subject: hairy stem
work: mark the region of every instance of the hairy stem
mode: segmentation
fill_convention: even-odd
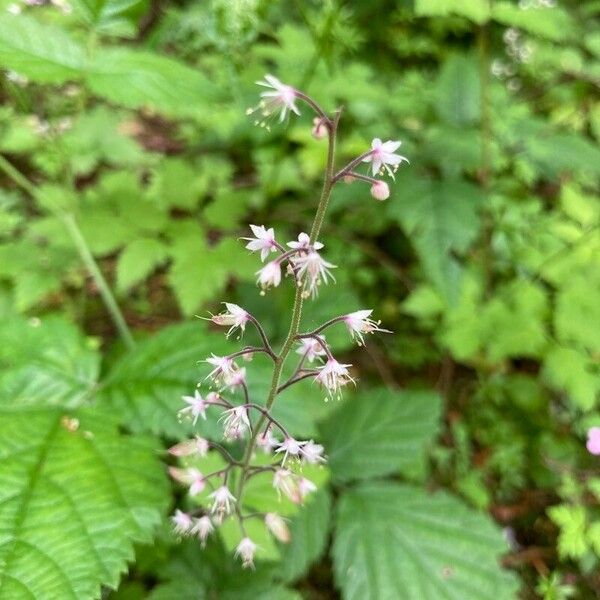
[[[59,215],[69,234],[73,243],[89,273],[94,280],[103,301],[120,335],[127,347],[131,349],[135,344],[133,337],[120,310],[112,292],[89,248],[87,243],[72,213],[60,213]],[[0,169],[19,186],[32,197],[39,200],[41,196],[40,190],[33,184],[17,169],[7,160],[0,155]]]
[[[303,289],[302,285],[297,285],[289,330],[280,352],[275,361],[270,388],[265,407],[265,412],[261,414],[247,445],[242,462],[243,466],[238,483],[236,494],[238,506],[241,506],[242,496],[245,482],[247,478],[248,467],[254,451],[257,437],[268,418],[267,415],[271,409],[280,390],[280,381],[284,363],[293,345],[299,330],[303,303]],[[324,219],[333,186],[335,149],[337,128],[341,111],[337,111],[331,125],[328,129],[328,150],[326,170],[321,195],[310,233],[310,244],[314,243],[319,235]]]

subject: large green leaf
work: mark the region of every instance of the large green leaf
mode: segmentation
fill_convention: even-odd
[[[60,405],[74,407],[91,398],[96,390],[98,379],[100,358],[90,341],[85,339],[76,327],[60,317],[50,317],[27,320],[15,317],[0,324],[0,394],[11,398],[13,402],[28,404]]]
[[[339,504],[333,552],[336,579],[346,600],[383,600],[400,598],[409,600],[513,600],[517,589],[516,579],[499,567],[499,556],[508,550],[500,532],[484,515],[468,509],[457,500],[442,492],[432,495],[422,490],[408,486],[381,482],[370,482],[344,493]]]
[[[88,600],[99,596],[101,585],[115,587],[128,562],[134,558],[133,541],[150,541],[152,530],[159,520],[167,498],[166,477],[156,456],[157,448],[149,439],[122,436],[107,414],[86,409],[75,412],[49,407],[30,407],[6,402],[0,405],[0,600],[13,600],[20,598],[77,599]]]
[[[85,54],[82,47],[72,40],[69,35],[56,27],[40,24],[35,20],[21,15],[15,16],[8,15],[6,11],[0,20],[0,62],[4,68],[8,68],[36,81],[44,83],[62,83],[79,77],[85,61]]]
[[[450,14],[460,15],[468,18],[477,23],[483,23],[487,21],[490,13],[490,9],[488,0],[415,0],[415,11],[417,15],[424,16],[446,16]]]
[[[435,393],[427,391],[415,391],[395,392],[384,389],[364,390],[344,403],[322,426],[322,436],[334,478],[340,480],[368,478],[400,471],[409,474],[422,469],[424,465],[425,450],[438,432],[441,407],[440,397]]]

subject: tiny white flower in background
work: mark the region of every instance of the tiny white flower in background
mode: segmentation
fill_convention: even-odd
[[[264,263],[270,252],[277,251],[277,245],[275,239],[274,229],[272,228],[267,229],[263,226],[249,225],[255,237],[251,238],[241,238],[249,242],[246,246],[247,249],[253,252],[257,251],[261,251],[261,259]]]
[[[188,456],[196,454],[201,457],[205,457],[209,448],[209,443],[206,439],[196,436],[195,438],[183,441],[169,448],[168,452],[173,455],[179,457],[184,456]]]
[[[197,534],[201,542],[201,546],[205,547],[208,536],[214,531],[214,526],[209,516],[205,515],[200,518],[196,520],[189,534]]]
[[[298,497],[298,489],[296,481],[296,477],[289,469],[281,468],[275,471],[273,478],[273,486],[277,491],[280,498],[282,493],[291,500],[295,502]]]
[[[178,416],[181,418],[188,416],[192,418],[193,425],[196,425],[199,415],[206,421],[206,414],[207,402],[202,397],[199,391],[195,389],[194,396],[183,396],[182,400],[188,404],[188,406],[178,411]]]
[[[250,423],[246,408],[243,406],[239,406],[225,411],[219,420],[224,419],[224,437],[230,439],[236,439],[242,436],[246,429],[250,429]]]
[[[352,366],[349,364],[342,364],[331,357],[319,371],[315,378],[317,382],[327,389],[331,397],[339,395],[341,388],[351,382],[354,383],[354,379],[349,374],[347,367]]]
[[[245,568],[249,567],[254,568],[254,557],[257,547],[257,545],[248,537],[244,537],[240,542],[237,547],[235,553],[235,557],[240,557],[242,561],[242,566]]]
[[[363,159],[363,162],[372,162],[372,172],[373,177],[384,170],[393,178],[398,166],[404,161],[408,162],[407,158],[394,152],[401,146],[401,141],[390,141],[383,142],[378,137],[372,140],[372,150],[371,154]],[[389,166],[394,166],[393,171]]]
[[[213,315],[210,320],[217,325],[222,326],[229,326],[230,328],[225,336],[229,337],[237,327],[240,329],[243,334],[246,324],[250,317],[247,311],[235,304],[225,302],[226,311],[216,315]]]
[[[229,514],[231,510],[231,503],[236,501],[236,498],[232,495],[227,486],[223,485],[209,495],[209,498],[213,499],[213,503],[211,509],[211,513],[217,513],[221,515]]]
[[[189,486],[189,494],[194,496],[200,493],[205,487],[206,483],[203,474],[197,469],[192,467],[184,469],[182,469],[175,467],[169,467],[168,470],[172,478],[180,483]]]
[[[298,483],[299,503],[303,503],[305,499],[308,494],[314,492],[317,488],[315,484],[309,480],[302,477]]]
[[[282,275],[279,261],[275,260],[268,263],[256,273],[258,276],[258,282],[263,289],[271,286],[276,287],[280,284]]]
[[[171,516],[171,520],[174,526],[174,529],[177,534],[184,535],[190,533],[193,525],[192,517],[188,514],[176,508],[174,515]]]
[[[307,463],[312,464],[322,463],[327,462],[323,456],[324,449],[322,445],[316,444],[313,440],[309,440],[311,441],[305,442],[301,450],[301,453],[304,459]]]
[[[324,349],[317,339],[313,338],[302,338],[300,341],[299,347],[297,348],[296,353],[306,357],[307,360],[312,363],[316,358],[324,356],[326,353]],[[323,341],[325,341],[325,336],[320,336]]]
[[[299,250],[303,250],[307,251],[311,248],[310,239],[309,235],[303,232],[298,235],[297,241],[292,241],[287,243],[287,246],[293,249]],[[323,248],[323,244],[320,242],[316,242],[312,245],[312,249],[319,250]]]
[[[297,456],[300,454],[302,447],[307,442],[296,440],[292,438],[288,437],[284,441],[280,443],[275,451],[276,453],[285,452],[284,457],[282,461],[282,465],[285,464],[288,455]]]
[[[376,181],[371,187],[370,191],[373,198],[380,201],[383,201],[389,198],[390,194],[390,190],[388,184],[383,181]]]
[[[329,279],[336,280],[328,269],[336,268],[336,266],[324,260],[317,251],[310,250],[307,254],[300,256],[295,261],[299,268],[298,277],[305,277],[305,285],[308,293],[315,297],[318,290],[318,286],[322,283],[327,284]]]
[[[211,378],[217,383],[225,382],[227,378],[234,374],[236,370],[236,366],[233,361],[233,360],[228,357],[217,356],[213,354],[204,361],[215,368],[207,375],[205,379]]]
[[[368,317],[372,314],[372,310],[360,310],[346,315],[341,319],[346,325],[353,339],[359,338],[358,339],[359,346],[364,344],[364,339],[363,334],[378,332],[390,333],[390,331],[379,327],[380,322],[377,322]]]
[[[278,440],[274,436],[269,428],[267,431],[259,435],[256,442],[258,447],[262,448],[263,452],[266,454],[270,454],[272,449],[279,444]]]
[[[14,3],[9,5],[6,9],[8,12],[14,15],[17,15],[21,13],[21,8],[18,4]]]
[[[255,82],[259,85],[271,89],[260,94],[262,100],[260,106],[263,116],[267,117],[279,111],[279,122],[283,122],[289,112],[293,112],[297,115],[301,114],[295,103],[296,97],[296,90],[292,87],[283,83],[271,74],[266,74],[263,80]]]
[[[267,513],[265,516],[265,524],[268,529],[277,539],[283,543],[289,543],[291,539],[291,534],[284,519],[276,513]]]

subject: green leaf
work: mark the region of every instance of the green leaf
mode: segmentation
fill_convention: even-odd
[[[558,542],[558,549],[561,558],[568,558],[579,559],[588,551],[588,545],[586,539],[586,521],[587,521],[585,508],[581,506],[572,506],[565,504],[548,508],[548,514],[551,520],[560,527],[560,532]]]
[[[475,22],[480,24],[484,23],[488,20],[490,12],[489,4],[488,0],[415,0],[415,13],[419,16],[446,16],[450,14],[454,14],[466,17]]]
[[[486,516],[468,509],[456,499],[442,492],[431,495],[417,488],[392,483],[370,482],[344,493],[339,504],[333,552],[335,575],[345,600],[379,600],[383,598],[400,598],[407,600],[513,600],[519,586],[514,576],[502,570],[499,564],[499,556],[508,550],[500,532]]]
[[[293,517],[290,526],[291,542],[284,546],[280,546],[282,559],[278,569],[284,581],[293,581],[299,579],[318,558],[323,554],[328,541],[331,513],[331,497],[326,487],[317,491],[298,514]]]
[[[531,7],[525,10],[515,4],[505,1],[494,2],[492,9],[492,18],[505,25],[516,27],[535,35],[557,42],[569,39],[575,31],[573,20],[567,12],[558,7],[546,8],[541,7],[537,8]]]
[[[4,68],[9,68],[37,82],[60,84],[80,77],[85,58],[85,54],[82,48],[72,40],[70,36],[61,29],[48,25],[43,25],[31,18],[20,15],[12,16],[5,13],[0,22],[0,62]]]
[[[14,403],[54,405],[73,407],[81,404],[92,396],[97,386],[100,360],[99,354],[74,326],[64,319],[56,317],[47,317],[42,319],[33,319],[29,320],[14,318],[5,320],[0,327],[0,395],[10,397]]]
[[[158,267],[165,263],[169,255],[167,249],[163,243],[158,240],[149,238],[143,238],[134,241],[127,245],[123,252],[120,255],[117,264],[117,289],[123,292],[142,281]]]
[[[174,116],[189,116],[198,113],[212,92],[212,87],[206,78],[197,71],[175,60],[155,54],[122,48],[104,48],[97,51],[86,73],[86,81],[91,90],[99,96],[111,102],[134,109],[146,108]]]
[[[196,385],[204,373],[197,364],[213,352],[217,354],[226,352],[229,347],[222,337],[208,334],[204,327],[196,322],[167,327],[151,337],[138,343],[134,350],[124,355],[113,364],[109,370],[100,393],[102,401],[134,431],[148,431],[180,438],[189,431],[177,420],[177,411],[183,407],[180,396],[193,394]]]
[[[395,392],[384,389],[363,390],[347,401],[322,424],[322,437],[334,479],[342,481],[379,476],[397,472],[412,473],[423,469],[426,449],[438,432],[441,409],[441,400],[437,394],[427,391],[411,391]]]
[[[557,346],[547,353],[544,359],[544,367],[543,372],[546,379],[550,384],[560,389],[564,389],[575,404],[583,410],[591,410],[595,406],[597,396],[600,392],[600,374],[595,369],[593,362],[587,355],[572,348],[561,347]]]
[[[478,212],[482,199],[480,191],[474,186],[460,180],[451,180],[440,183],[417,179],[411,174],[400,174],[398,178],[398,188],[405,190],[402,194],[401,201],[394,203],[388,209],[403,227],[414,245],[427,275],[446,299],[453,300],[457,297],[461,276],[461,267],[453,254],[465,252],[478,234],[480,223]]]
[[[148,0],[74,0],[73,5],[75,13],[87,24],[97,31],[105,34],[120,35],[125,36],[129,35],[133,36],[136,32],[135,24],[137,19],[147,10]]]
[[[475,58],[467,55],[454,54],[449,57],[441,67],[436,86],[436,108],[440,118],[452,125],[461,126],[476,123],[480,117],[480,86],[478,65]]]
[[[107,414],[85,410],[70,412],[54,408],[34,408],[21,406],[5,401],[0,408],[0,599],[33,598],[89,599],[100,596],[100,585],[116,587],[120,575],[134,556],[133,541],[150,541],[152,531],[165,507],[168,489],[163,469],[155,455],[157,447],[147,439],[123,436]]]

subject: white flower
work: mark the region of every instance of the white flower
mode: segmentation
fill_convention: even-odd
[[[315,377],[315,380],[327,389],[331,397],[339,395],[341,387],[351,382],[354,383],[354,379],[349,374],[347,367],[352,366],[349,364],[340,364],[337,360],[330,358],[323,367],[321,367],[318,373]]]
[[[308,251],[311,247],[309,235],[303,232],[298,235],[297,241],[288,242],[287,246],[293,249],[300,250]],[[323,248],[323,244],[319,242],[312,243],[312,249],[319,250]]]
[[[229,514],[231,507],[231,503],[236,501],[236,499],[224,484],[208,496],[213,499],[213,504],[211,508],[211,513],[217,513],[221,515]]]
[[[178,509],[177,508],[173,516],[171,516],[171,520],[174,525],[174,529],[177,534],[184,535],[191,532],[192,527],[193,523],[192,517],[188,514]]]
[[[265,454],[270,454],[271,450],[279,444],[278,440],[274,436],[269,428],[267,431],[261,434],[257,438],[256,443],[258,447],[262,448]]]
[[[275,239],[274,229],[272,228],[267,229],[263,226],[249,225],[255,237],[253,238],[241,238],[249,242],[246,246],[247,249],[253,252],[257,251],[261,251],[261,260],[264,262],[270,252],[273,252],[277,250],[277,245]]]
[[[205,487],[206,483],[203,474],[198,469],[191,467],[185,469],[181,469],[176,467],[169,467],[168,469],[169,473],[174,480],[189,486],[189,494],[192,496],[198,495]]]
[[[188,415],[192,417],[193,425],[196,425],[199,415],[206,421],[206,414],[207,402],[202,397],[198,390],[195,390],[194,396],[183,396],[182,400],[189,405],[178,412],[178,416],[181,418],[188,416]]]
[[[214,323],[220,326],[229,326],[230,328],[225,336],[229,337],[236,328],[240,328],[241,332],[244,332],[246,323],[250,318],[249,313],[236,304],[225,302],[226,311],[216,315],[213,315],[210,320]]]
[[[295,475],[289,470],[284,468],[280,468],[275,471],[273,478],[273,487],[277,490],[279,497],[282,493],[291,500],[295,502],[298,497],[298,492]]]
[[[309,480],[305,478],[300,478],[298,485],[299,501],[298,503],[302,504],[308,494],[314,492],[317,488],[314,483]]]
[[[267,74],[263,81],[256,81],[258,85],[271,89],[260,94],[262,100],[260,106],[263,116],[266,117],[280,110],[279,122],[283,122],[289,111],[294,112],[297,116],[301,113],[295,104],[296,94],[296,90],[291,86],[284,84],[272,75]]]
[[[309,440],[311,441],[305,442],[301,450],[301,453],[304,459],[307,463],[314,464],[326,462],[324,457],[322,456],[324,449],[322,445],[316,444],[313,440]]]
[[[406,157],[394,153],[401,145],[401,141],[387,141],[383,143],[378,137],[372,140],[372,153],[363,159],[363,162],[372,162],[372,174],[374,176],[381,172],[384,168],[391,177],[394,178],[394,173],[397,169],[398,165],[404,161],[409,162]],[[395,168],[392,170],[389,165],[391,165]]]
[[[183,456],[188,456],[196,454],[201,457],[206,457],[209,447],[209,442],[205,439],[197,436],[194,438],[189,440],[185,440],[173,446],[168,450],[170,454],[180,457]]]
[[[267,513],[265,516],[265,525],[276,538],[283,543],[289,543],[291,539],[291,535],[289,529],[286,524],[284,519],[276,513]]]
[[[234,374],[237,369],[232,359],[226,356],[225,357],[213,355],[204,361],[215,368],[209,373],[205,379],[211,378],[217,383],[226,382],[226,380]]]
[[[360,346],[364,344],[363,334],[378,332],[390,333],[389,331],[379,327],[379,323],[368,317],[372,314],[372,310],[360,310],[346,315],[341,319],[346,325],[353,339],[358,338]]]
[[[237,439],[241,437],[246,429],[250,429],[250,423],[246,408],[243,406],[239,406],[225,411],[219,420],[224,419],[224,437],[228,439]]]
[[[370,191],[373,198],[377,200],[382,201],[386,200],[390,196],[390,192],[388,184],[384,181],[378,180],[371,186]]]
[[[288,455],[297,456],[301,453],[302,446],[307,443],[303,441],[298,441],[292,438],[288,437],[282,442],[278,446],[275,453],[285,452],[284,457],[282,461],[282,465],[285,464]]]
[[[224,378],[224,382],[225,386],[233,390],[244,385],[246,380],[246,367],[242,367],[237,369],[232,373]]]
[[[300,340],[300,344],[296,352],[301,355],[306,357],[307,360],[312,363],[316,358],[323,356],[327,353],[325,351],[321,343],[317,339],[313,338],[303,338]],[[325,342],[325,336],[320,335],[321,339]]]
[[[190,532],[192,534],[197,534],[201,542],[201,546],[205,547],[208,536],[214,531],[214,526],[209,516],[205,515],[200,518],[196,520]]]
[[[327,284],[329,278],[335,280],[329,269],[336,268],[336,266],[324,260],[316,251],[311,250],[306,254],[298,257],[295,261],[299,268],[298,275],[300,278],[305,277],[305,286],[308,292],[314,297],[317,293],[317,289],[321,282]]]
[[[239,556],[242,560],[242,566],[245,568],[249,567],[254,568],[254,557],[257,547],[257,545],[248,537],[244,537],[237,546],[234,557],[238,557]]]
[[[279,261],[275,260],[268,263],[256,273],[258,276],[258,282],[262,288],[277,287],[281,281],[281,270]]]

